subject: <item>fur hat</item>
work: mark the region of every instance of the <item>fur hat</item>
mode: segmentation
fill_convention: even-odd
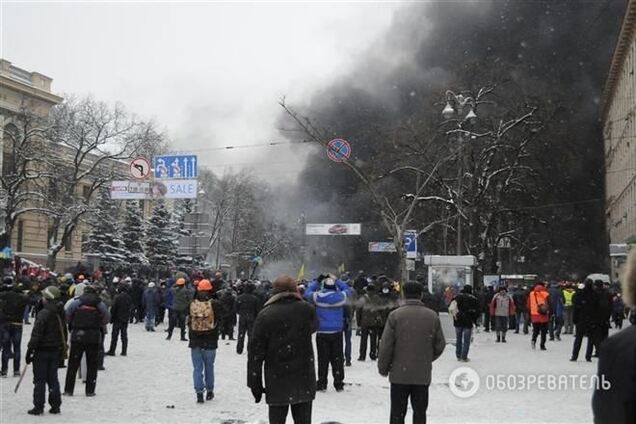
[[[633,308],[636,307],[636,249],[632,249],[628,257],[622,280],[621,278],[622,284],[623,298],[626,305]]]
[[[297,291],[297,283],[295,279],[287,275],[281,275],[274,280],[273,285],[273,289],[277,291]]]

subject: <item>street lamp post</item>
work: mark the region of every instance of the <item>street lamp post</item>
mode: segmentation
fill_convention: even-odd
[[[456,131],[458,138],[458,156],[459,160],[457,182],[457,197],[456,201],[457,215],[457,222],[456,255],[460,256],[462,253],[462,213],[461,209],[463,192],[463,179],[465,171],[464,131],[462,126],[467,122],[474,122],[477,118],[475,111],[476,103],[473,97],[455,93],[447,89],[446,94],[446,103],[442,113],[443,117],[447,120],[455,119],[459,131]]]

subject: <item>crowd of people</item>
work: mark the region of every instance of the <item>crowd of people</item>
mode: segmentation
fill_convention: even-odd
[[[457,360],[466,361],[473,329],[482,327],[485,332],[495,331],[495,343],[506,343],[507,331],[528,335],[531,327],[531,348],[536,349],[538,341],[540,350],[547,350],[546,343],[549,336],[549,341],[562,341],[562,335],[574,335],[571,361],[577,361],[583,339],[587,338],[585,360],[591,363],[592,357],[597,357],[600,344],[608,337],[610,328],[622,329],[624,319],[629,319],[632,324],[636,322],[636,315],[632,309],[626,307],[618,287],[611,288],[609,284],[602,281],[587,280],[579,284],[571,282],[551,283],[540,281],[530,288],[523,286],[508,287],[504,284],[498,287],[488,286],[482,291],[467,285],[458,294],[446,298],[452,299],[448,306],[449,312],[453,315],[457,338]]]
[[[391,381],[391,423],[403,423],[410,397],[415,422],[425,422],[432,364],[442,353],[446,343],[438,313],[450,312],[456,329],[456,360],[467,362],[474,328],[495,332],[495,343],[507,343],[507,332],[531,334],[531,347],[546,350],[547,337],[558,342],[563,334],[573,334],[572,360],[576,362],[583,338],[588,337],[586,360],[598,355],[612,323],[620,329],[629,309],[623,303],[621,293],[598,281],[586,281],[582,284],[537,282],[533,287],[487,287],[482,291],[467,285],[457,292],[430,293],[420,276],[417,281],[400,284],[383,275],[369,277],[362,271],[354,277],[346,273],[339,277],[325,273],[308,282],[283,275],[272,282],[253,280],[226,281],[219,271],[212,275],[176,273],[173,277],[154,281],[133,275],[83,275],[5,277],[0,292],[0,337],[2,352],[1,377],[7,377],[10,359],[13,363],[13,376],[20,376],[22,328],[35,318],[24,358],[27,364],[33,364],[34,386],[33,407],[28,414],[42,415],[48,386],[50,413],[59,414],[63,396],[74,396],[78,371],[85,384],[85,396],[95,396],[98,372],[104,369],[104,356],[122,355],[129,355],[128,325],[140,324],[150,333],[168,318],[164,336],[169,342],[178,327],[180,340],[189,343],[193,369],[193,386],[197,403],[214,400],[214,367],[219,339],[236,340],[236,354],[247,352],[248,386],[258,404],[265,394],[271,424],[284,423],[290,407],[295,423],[310,423],[314,393],[328,391],[330,370],[334,391],[344,390],[346,367],[352,366],[352,335],[360,336],[358,361],[377,360],[378,372]],[[63,389],[58,382],[59,368],[67,368]],[[313,333],[316,341],[317,371],[314,362]]]

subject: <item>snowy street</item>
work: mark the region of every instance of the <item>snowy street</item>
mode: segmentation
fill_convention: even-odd
[[[81,384],[77,385],[74,398],[63,397],[62,416],[31,417],[25,413],[32,405],[32,376],[30,367],[17,394],[12,393],[18,378],[0,379],[0,423],[87,423],[96,420],[103,423],[267,423],[267,408],[265,403],[255,404],[246,383],[246,355],[235,354],[235,342],[219,341],[215,371],[215,400],[197,406],[192,384],[190,352],[186,342],[164,340],[164,324],[154,333],[145,332],[142,324],[129,326],[129,357],[105,357],[106,371],[99,371],[95,398],[85,398]],[[591,390],[540,391],[536,387],[529,391],[487,391],[485,381],[486,374],[559,374],[592,376],[596,369],[596,360],[590,364],[581,359],[576,363],[569,362],[573,336],[563,334],[561,342],[547,342],[548,352],[530,350],[530,337],[508,333],[508,344],[495,344],[493,332],[476,334],[470,353],[471,362],[464,364],[455,361],[454,346],[448,345],[443,355],[434,365],[428,413],[429,423],[592,423]],[[368,423],[387,423],[389,414],[389,382],[377,373],[376,362],[356,362],[359,337],[353,337],[353,366],[346,368],[345,391],[337,394],[330,384],[326,393],[317,393],[313,408],[313,422]],[[475,368],[482,378],[481,390],[470,399],[459,399],[449,391],[448,380],[449,374],[462,364]],[[24,351],[32,327],[26,325],[22,345]],[[58,374],[62,385],[66,370],[61,369]]]

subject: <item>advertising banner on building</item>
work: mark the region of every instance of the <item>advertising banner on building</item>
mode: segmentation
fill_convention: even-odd
[[[306,235],[361,235],[361,224],[353,224],[306,224]]]
[[[165,199],[196,199],[198,190],[198,184],[197,180],[163,180],[161,181],[148,182],[126,181],[113,181],[111,185],[111,198],[115,200],[142,200]]]
[[[368,251],[374,253],[394,253],[396,252],[396,248],[394,243],[392,242],[369,242],[368,245]]]

